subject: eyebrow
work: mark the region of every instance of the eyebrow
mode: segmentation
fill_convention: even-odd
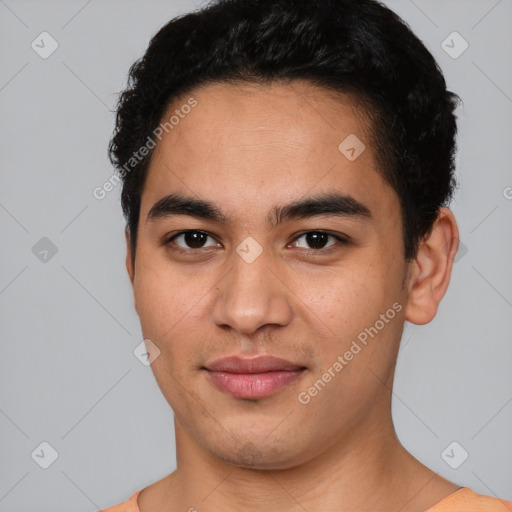
[[[267,217],[267,222],[273,227],[279,224],[296,219],[303,219],[326,215],[330,216],[355,218],[361,220],[373,220],[371,209],[348,194],[332,193],[319,195],[306,197],[285,205],[275,206]],[[228,218],[216,205],[208,201],[175,193],[165,196],[156,202],[148,212],[146,222],[149,222],[177,215],[184,215],[226,224]]]

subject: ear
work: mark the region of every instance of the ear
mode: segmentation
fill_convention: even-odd
[[[131,282],[133,287],[135,269],[133,260],[132,256],[131,243],[129,230],[127,227],[125,230],[125,236],[127,249],[126,260],[126,268]]]
[[[453,264],[459,246],[459,234],[457,225],[454,215],[448,208],[443,207],[439,209],[437,218],[430,233],[420,244],[417,255],[414,261],[410,263],[408,285],[408,300],[405,312],[405,319],[413,324],[422,325],[426,324],[433,320],[437,312],[439,304],[444,296],[449,285]]]

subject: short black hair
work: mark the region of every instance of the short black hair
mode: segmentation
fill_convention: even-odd
[[[140,148],[146,145],[172,101],[200,86],[221,82],[270,84],[276,82],[306,81],[326,90],[353,94],[370,118],[373,145],[381,174],[397,193],[401,207],[405,259],[414,259],[420,241],[430,232],[440,207],[449,205],[457,184],[454,175],[457,127],[454,112],[461,98],[448,90],[442,73],[433,56],[400,17],[380,2],[373,0],[214,0],[203,8],[171,20],[154,35],[144,55],[131,66],[126,89],[121,92],[117,107],[115,130],[109,145],[109,159],[119,172],[123,182],[121,204],[130,234],[133,259],[135,255],[142,192],[152,151],[130,168],[125,165]]]

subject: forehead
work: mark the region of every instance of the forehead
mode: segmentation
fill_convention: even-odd
[[[171,192],[191,193],[201,198],[214,198],[227,209],[238,201],[238,207],[255,211],[276,205],[276,199],[295,199],[309,193],[315,194],[333,191],[350,194],[364,203],[382,203],[383,208],[392,208],[396,200],[394,192],[377,172],[376,156],[371,143],[370,126],[363,110],[353,96],[336,94],[302,82],[265,85],[219,83],[203,86],[172,102],[161,121],[180,114],[178,123],[158,141],[148,170],[142,208],[147,212],[154,202]],[[193,109],[181,109],[191,98],[198,102]]]
[[[286,152],[286,156],[298,155],[303,156],[315,150],[322,153],[329,147],[336,150],[343,136],[351,134],[358,135],[360,139],[368,139],[370,125],[362,107],[353,95],[332,92],[304,82],[297,81],[289,84],[272,83],[267,85],[246,83],[241,84],[217,83],[200,87],[190,94],[172,102],[163,118],[167,119],[178,110],[193,96],[198,104],[190,114],[184,117],[172,131],[173,135],[168,142],[194,150],[190,156],[201,158],[203,149],[206,153],[215,141],[222,141],[222,145],[215,148],[214,157],[239,151],[261,151],[262,147]],[[201,147],[197,146],[199,137],[204,142]],[[163,144],[157,149],[165,148]]]

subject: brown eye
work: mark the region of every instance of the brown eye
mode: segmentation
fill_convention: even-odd
[[[184,249],[196,250],[217,245],[215,242],[214,245],[206,246],[204,245],[209,237],[210,238],[212,237],[205,232],[199,231],[186,231],[176,235],[169,239],[167,243],[175,243],[179,248]],[[181,245],[175,241],[178,240],[181,239],[184,245]]]
[[[307,243],[315,249],[323,249],[328,242],[330,235],[320,232],[313,232],[305,234],[305,239]]]
[[[336,241],[344,244],[348,243],[344,239],[323,231],[310,231],[299,236],[296,240],[303,238],[308,246],[302,248],[309,249],[318,250],[322,250],[330,247],[336,245]],[[328,242],[329,238],[336,240],[333,244],[326,246]]]

